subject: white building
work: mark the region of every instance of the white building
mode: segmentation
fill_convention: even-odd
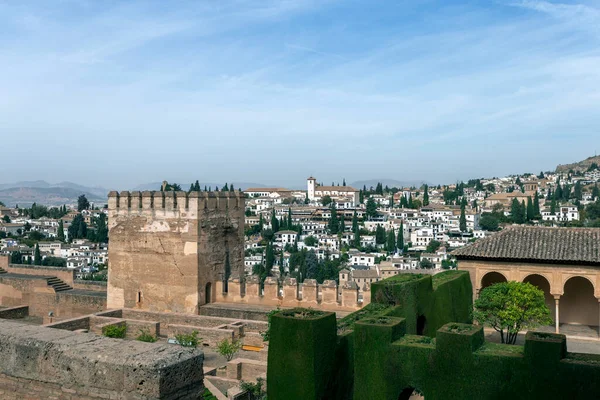
[[[309,177],[307,180],[307,190],[309,201],[318,201],[325,196],[329,196],[332,200],[345,202],[347,200],[351,201],[353,208],[359,204],[359,190],[353,188],[348,186],[318,186],[314,177]]]

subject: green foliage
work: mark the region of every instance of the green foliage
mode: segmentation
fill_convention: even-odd
[[[377,216],[377,205],[372,197],[369,197],[366,204],[366,210],[365,214],[367,218],[373,218]]]
[[[384,244],[386,243],[386,235],[385,230],[381,225],[377,225],[375,233],[375,241],[377,245]]]
[[[318,241],[314,236],[310,235],[304,239],[304,243],[306,246],[310,246],[313,247],[317,245]]]
[[[331,204],[333,200],[332,199],[329,195],[326,195],[321,198],[321,204],[325,207]]]
[[[419,264],[420,268],[425,269],[430,269],[434,268],[434,264],[428,259],[422,259]]]
[[[441,242],[440,242],[436,240],[431,240],[426,249],[426,252],[431,253],[435,253],[441,246]]]
[[[267,400],[267,395],[265,389],[266,386],[264,378],[259,377],[255,383],[251,383],[243,381],[240,384],[241,390],[246,391],[249,396],[249,400]]]
[[[511,281],[494,284],[482,290],[479,297],[475,302],[474,318],[481,323],[492,327],[501,334],[502,343],[514,344],[519,331],[532,329],[538,326],[551,323],[550,312],[545,303],[544,292],[529,283]]]
[[[78,204],[77,208],[78,212],[89,209],[90,208],[90,204],[85,195],[84,196],[83,194],[78,197]]]
[[[64,224],[62,218],[59,222],[59,224],[57,232],[57,237],[59,241],[64,242],[65,240]]]
[[[39,244],[36,244],[34,254],[34,265],[42,265],[41,252],[40,254]]]
[[[389,253],[394,253],[396,250],[396,238],[395,233],[393,228],[389,230],[387,234],[386,249]]]
[[[102,330],[102,334],[107,337],[112,338],[117,338],[122,339],[126,337],[127,326],[124,324],[115,324],[111,325],[103,326]]]
[[[397,236],[396,245],[397,249],[403,251],[404,247],[404,237],[403,233],[404,233],[403,223],[402,221]]]
[[[23,258],[22,253],[19,251],[13,251],[10,256],[10,263],[13,264],[22,264]]]
[[[278,313],[282,311],[281,310],[278,306],[276,310],[271,310],[267,315],[267,319],[268,323],[266,331],[261,333],[262,339],[263,337],[263,341],[268,342],[270,338],[271,325],[272,321],[272,317]]]
[[[95,222],[96,226],[96,230],[94,240],[96,242],[104,243],[108,242],[108,231],[106,214],[100,213],[98,217],[96,218]]]
[[[77,214],[74,218],[71,224],[68,229],[69,235],[70,240],[76,239],[87,238],[87,225],[84,220],[83,216],[81,214]]]
[[[157,341],[157,337],[156,336],[151,334],[148,329],[140,329],[140,333],[136,338],[138,341],[147,342],[153,343]]]
[[[62,267],[66,267],[67,265],[67,260],[63,258],[59,257],[55,257],[49,256],[45,258],[42,261],[41,265],[45,266]]]
[[[217,400],[217,396],[216,398],[206,387],[202,395],[202,399],[205,400]]]
[[[238,353],[242,346],[241,340],[234,340],[224,339],[218,343],[217,348],[217,352],[224,357],[227,361],[231,361],[236,354]]]
[[[523,224],[526,220],[526,208],[522,203],[517,200],[517,198],[514,198],[511,204],[511,218],[514,223],[519,224]]]
[[[4,215],[2,219],[5,223],[11,223],[11,220],[9,215]]]
[[[428,185],[424,185],[423,205],[424,206],[428,206],[429,204],[429,200]]]
[[[199,343],[199,342],[203,339],[198,337],[198,331],[193,330],[195,331],[189,334],[180,333],[175,335],[175,340],[176,338],[177,343],[183,347],[189,347],[196,348]]]
[[[459,228],[461,232],[466,232],[467,230],[467,224],[465,212],[466,204],[466,198],[463,198],[461,205],[461,211],[459,219]]]
[[[489,213],[486,213],[482,214],[479,220],[479,225],[482,230],[489,231],[497,231],[499,228],[499,222],[498,218],[494,215]]]

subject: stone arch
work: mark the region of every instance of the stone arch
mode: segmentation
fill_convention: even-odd
[[[525,283],[529,283],[541,290],[544,294],[545,302],[550,311],[554,320],[554,312],[555,306],[554,297],[551,293],[551,288],[550,281],[544,274],[533,273],[526,276],[522,281]]]
[[[564,294],[564,289],[567,282],[571,279],[576,277],[586,279],[592,286],[594,290],[594,293],[596,293],[596,286],[594,282],[591,278],[586,275],[565,275],[567,276],[563,277],[562,288],[561,288]]]
[[[482,276],[480,284],[480,290],[486,289],[485,288],[497,283],[507,282],[508,280],[506,276],[502,273],[497,271],[489,271]]]
[[[564,282],[563,290],[563,294],[560,299],[560,322],[564,323],[581,325],[596,326],[598,323],[598,301],[594,295],[594,285],[586,276],[572,276]]]

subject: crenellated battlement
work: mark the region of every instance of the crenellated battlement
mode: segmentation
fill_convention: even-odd
[[[257,276],[251,275],[243,282],[236,278],[228,279],[227,292],[223,292],[223,282],[216,281],[216,298],[218,302],[288,307],[298,307],[313,308],[332,311],[355,311],[369,304],[371,300],[370,287],[360,293],[357,284],[338,286],[336,282],[332,280],[324,281],[321,285],[312,279],[307,279],[302,283],[298,283],[295,278],[288,278],[281,282],[273,277],[267,277],[262,288]]]
[[[245,208],[244,197],[241,192],[206,192],[164,191],[124,191],[120,192],[112,191],[108,195],[108,205],[109,211],[150,211],[154,210],[169,211],[178,211],[183,212],[192,210],[211,209],[221,210]]]

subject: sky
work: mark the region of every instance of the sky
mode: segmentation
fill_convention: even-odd
[[[554,169],[557,164],[578,161],[600,151],[600,1],[516,1],[247,0],[141,1],[56,0],[52,1],[0,0],[0,135],[3,149],[0,182],[43,179],[122,188],[155,181],[252,182],[292,186],[312,175],[325,182],[384,178],[449,184],[464,179]]]

